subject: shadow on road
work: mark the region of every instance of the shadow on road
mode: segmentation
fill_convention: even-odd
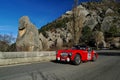
[[[59,62],[55,60],[51,60],[50,62],[60,64],[67,65],[65,64],[71,65],[75,65],[71,62],[69,62],[59,61]]]
[[[61,61],[59,62],[55,60],[51,60],[51,62],[56,63],[64,64],[68,64],[68,62]]]

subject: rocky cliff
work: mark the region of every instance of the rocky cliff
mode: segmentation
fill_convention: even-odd
[[[54,21],[46,25],[39,29],[39,36],[40,37],[36,36],[37,44],[36,47],[39,47],[39,50],[46,50],[59,49],[71,47],[71,46],[75,44],[73,43],[75,39],[74,36],[78,37],[77,38],[78,43],[76,44],[85,44],[92,47],[96,47],[100,48],[104,47],[113,48],[120,48],[120,7],[119,2],[111,1],[104,1],[100,2],[92,2],[82,3],[78,6],[77,7],[77,18],[75,19],[73,19],[74,9],[73,9],[70,11],[68,11],[60,17]],[[19,30],[18,41],[20,40],[20,41],[24,38],[19,39],[24,32],[24,31],[22,32],[20,31],[24,29],[19,27]],[[74,29],[74,20],[77,21],[75,25],[78,26]],[[34,29],[25,29],[29,31],[31,30],[32,31]],[[33,46],[35,44],[33,40]],[[80,30],[81,30],[81,32],[77,31]],[[74,33],[71,32],[74,31],[75,31]],[[74,34],[76,32],[78,33]],[[28,35],[27,32],[26,35]],[[18,45],[19,43],[17,41]],[[37,32],[36,30],[35,32]],[[21,45],[21,42],[20,44]]]

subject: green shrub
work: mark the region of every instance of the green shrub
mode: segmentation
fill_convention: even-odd
[[[113,36],[111,37],[113,37],[119,34],[120,33],[120,29],[118,28],[114,25],[113,26],[109,28],[111,29],[107,32]]]
[[[82,38],[81,36],[82,41],[86,41],[85,42],[90,40],[91,34],[92,34],[92,30],[87,26],[85,26],[82,31]]]

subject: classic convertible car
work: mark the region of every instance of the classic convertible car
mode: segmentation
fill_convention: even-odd
[[[81,62],[90,61],[94,61],[98,58],[98,54],[93,50],[92,49],[92,48],[86,46],[76,45],[74,46],[70,49],[62,50],[58,50],[56,54],[56,61],[59,62],[63,61],[66,62],[71,62],[75,64],[75,65],[79,65]]]

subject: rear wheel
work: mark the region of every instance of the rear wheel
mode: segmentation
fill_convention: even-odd
[[[92,61],[96,61],[97,57],[96,59],[96,55],[95,53],[92,59]]]
[[[75,65],[79,65],[81,62],[81,58],[79,54],[76,54],[75,58],[74,59],[74,63]]]

